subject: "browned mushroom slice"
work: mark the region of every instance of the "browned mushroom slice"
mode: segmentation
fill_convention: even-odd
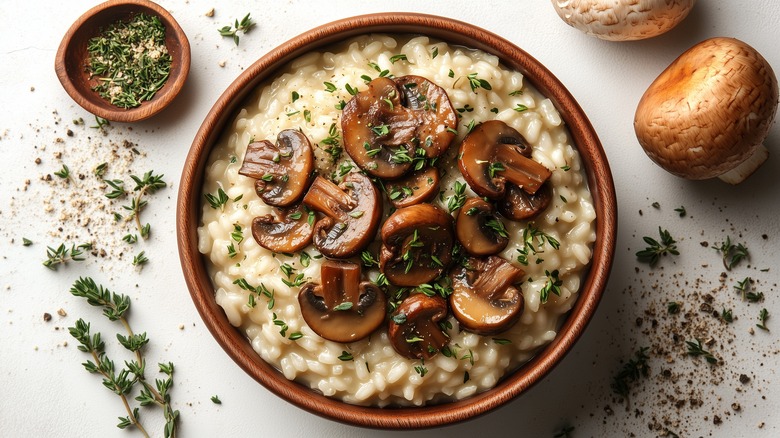
[[[438,171],[435,167],[429,167],[401,179],[389,182],[385,186],[388,198],[395,208],[402,208],[429,201],[438,194],[440,182]]]
[[[449,338],[437,323],[444,319],[447,313],[447,304],[445,299],[439,296],[429,296],[420,293],[406,297],[393,314],[388,324],[388,336],[394,349],[402,356],[412,359],[430,359],[449,342]]]
[[[293,208],[285,209],[277,209],[277,216],[270,214],[253,218],[252,226],[252,235],[259,245],[274,252],[283,253],[293,253],[301,250],[312,243],[313,227],[308,221],[308,214],[301,204]]]
[[[266,204],[281,207],[289,206],[300,200],[309,184],[314,167],[314,157],[310,142],[304,134],[297,130],[288,129],[280,132],[275,145],[266,140],[253,142],[248,145],[247,150],[239,174],[256,179],[255,188],[258,195]]]
[[[452,217],[441,209],[430,204],[418,204],[397,210],[388,218],[382,227],[381,234],[383,244],[380,251],[380,268],[390,283],[399,286],[417,286],[430,281],[442,274],[452,260],[453,234]]]
[[[550,176],[551,172],[541,164],[527,157],[531,148],[519,132],[499,120],[491,120],[480,124],[464,138],[460,149],[459,168],[469,185],[478,195],[493,199],[499,199],[504,196],[507,182],[511,182],[531,194],[535,193]]]
[[[507,231],[500,219],[496,215],[492,205],[480,198],[468,198],[459,212],[456,221],[456,235],[458,239],[468,253],[475,256],[482,256],[495,254],[503,250],[507,245],[509,240]]]
[[[544,183],[536,193],[530,194],[511,183],[506,185],[506,194],[501,200],[497,201],[497,208],[501,214],[511,220],[520,221],[534,217],[542,211],[547,208],[552,198],[552,189],[549,183]]]
[[[366,337],[379,327],[384,320],[386,309],[386,298],[381,289],[370,281],[362,281],[360,264],[344,261],[324,260],[321,269],[321,284],[307,283],[301,288],[298,297],[302,315],[308,326],[321,337],[336,342],[353,342]]]
[[[303,203],[312,209],[325,215],[315,223],[313,241],[316,248],[327,257],[338,258],[348,258],[358,253],[374,239],[379,226],[382,213],[382,203],[378,193],[369,178],[361,173],[349,173],[340,186],[318,175],[303,199]]]
[[[483,335],[490,335],[505,331],[515,324],[522,313],[524,302],[522,294],[514,285],[520,281],[525,272],[496,255],[485,258],[470,258],[464,267],[455,268],[451,273],[453,291],[449,299],[451,310],[463,329]]]
[[[360,168],[373,176],[389,179],[398,178],[411,169],[414,160],[439,156],[447,149],[454,138],[457,127],[457,116],[444,90],[426,79],[418,76],[405,76],[394,80],[384,77],[372,80],[365,91],[360,92],[349,101],[342,112],[342,127],[345,150]]]
[[[424,150],[427,158],[438,157],[448,149],[455,137],[458,124],[457,114],[453,107],[445,90],[424,77],[412,75],[397,77],[395,81],[403,93],[402,104],[414,112],[420,123],[415,134]]]

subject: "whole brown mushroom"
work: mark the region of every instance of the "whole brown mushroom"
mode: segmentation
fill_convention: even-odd
[[[640,144],[651,159],[670,173],[689,179],[698,180],[716,177],[731,184],[740,183],[757,169],[768,157],[768,150],[762,145],[774,120],[778,104],[778,83],[772,68],[757,51],[745,43],[731,38],[712,38],[696,45],[677,58],[649,87],[639,102],[634,121],[634,128]]]

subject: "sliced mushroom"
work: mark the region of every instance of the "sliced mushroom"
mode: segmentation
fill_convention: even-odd
[[[379,327],[384,320],[386,309],[386,298],[381,289],[370,281],[362,281],[360,265],[353,262],[326,260],[321,265],[321,284],[309,283],[304,284],[299,293],[298,298],[302,315],[308,326],[321,337],[336,342],[353,342],[366,337]]]
[[[379,226],[382,213],[382,203],[377,190],[368,177],[360,173],[349,173],[340,186],[318,175],[303,199],[303,203],[315,211],[321,212],[324,216],[315,222],[313,241],[316,248],[327,257],[338,258],[348,258],[358,253],[374,239]]]
[[[401,179],[388,182],[385,186],[388,198],[395,208],[402,208],[429,201],[437,195],[439,190],[440,182],[438,171],[435,167],[428,167]]]
[[[499,199],[504,196],[507,182],[511,182],[530,194],[534,194],[550,176],[551,172],[544,166],[529,158],[531,148],[519,132],[497,119],[481,123],[463,139],[460,150],[459,167],[469,185],[478,195],[493,199]]]
[[[447,304],[445,299],[439,296],[430,296],[421,293],[410,296],[403,300],[391,317],[388,326],[388,336],[394,349],[402,356],[412,359],[430,359],[449,342],[449,338],[439,325],[438,322],[444,319],[447,313]]]
[[[532,194],[527,193],[523,190],[513,184],[507,184],[504,198],[497,201],[497,208],[502,215],[510,220],[521,221],[534,217],[547,208],[552,198],[552,189],[549,183],[544,183],[536,193]]]
[[[259,245],[274,252],[281,253],[293,253],[301,250],[312,243],[313,227],[308,221],[308,215],[303,206],[299,204],[293,208],[283,209],[277,209],[276,215],[270,214],[253,218],[252,226],[252,235]]]
[[[360,168],[373,176],[388,179],[398,178],[410,170],[415,160],[437,157],[446,151],[454,138],[458,122],[456,114],[445,91],[440,87],[426,79],[418,76],[405,76],[393,79],[383,77],[372,80],[365,91],[360,92],[349,101],[342,112],[342,127],[345,150]]]
[[[297,130],[288,129],[280,132],[275,145],[266,140],[253,142],[248,145],[247,150],[239,174],[256,179],[255,188],[258,195],[266,204],[281,207],[289,206],[299,201],[308,187],[314,167],[314,157],[310,142],[304,134]]]
[[[501,219],[496,216],[493,206],[481,198],[472,197],[467,200],[459,211],[456,221],[456,236],[466,251],[473,256],[482,256],[495,254],[505,249],[510,239]]]
[[[441,209],[430,204],[419,204],[397,210],[388,218],[382,227],[381,234],[383,244],[380,251],[380,269],[385,275],[389,282],[397,286],[417,286],[430,281],[442,274],[452,260],[453,234],[452,217]]]
[[[524,302],[522,294],[514,285],[520,281],[525,272],[498,256],[490,256],[486,258],[470,258],[464,267],[455,268],[451,273],[453,292],[449,298],[450,308],[463,329],[482,335],[490,335],[505,331],[515,324],[522,313]]]

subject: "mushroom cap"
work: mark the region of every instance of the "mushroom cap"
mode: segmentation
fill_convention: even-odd
[[[449,342],[449,338],[442,330],[438,323],[446,317],[447,311],[447,303],[445,299],[437,295],[433,296],[418,293],[409,296],[403,300],[391,317],[388,324],[388,336],[394,349],[402,356],[412,359],[430,359]]]
[[[299,130],[287,129],[278,133],[276,145],[266,140],[253,142],[248,145],[239,174],[256,179],[255,188],[258,195],[266,204],[281,207],[287,207],[299,201],[309,185],[314,168],[314,155],[308,138]]]
[[[486,258],[470,258],[465,266],[454,268],[450,275],[454,291],[449,298],[450,308],[463,329],[483,335],[490,335],[505,331],[516,323],[523,311],[524,300],[521,292],[513,285],[521,280],[525,272],[498,256],[490,256]]]
[[[458,165],[465,180],[478,195],[492,199],[500,199],[505,195],[506,185],[509,181],[532,195],[552,174],[546,167],[529,158],[531,147],[517,130],[498,120],[490,120],[477,125],[464,139],[461,144]]]
[[[738,166],[754,153],[766,137],[774,119],[778,103],[778,83],[772,68],[756,50],[743,42],[730,38],[712,38],[696,45],[681,55],[655,79],[641,98],[634,118],[634,127],[639,142],[649,157],[664,169],[678,176],[695,180],[716,177]]]
[[[505,249],[509,241],[508,235],[500,219],[496,216],[493,205],[480,198],[473,197],[467,199],[457,216],[455,228],[458,240],[469,254],[476,256],[482,256],[495,254]]]
[[[439,173],[436,167],[428,167],[397,180],[389,181],[385,186],[388,198],[395,208],[399,209],[431,200],[438,194],[440,183]]]
[[[337,185],[321,176],[317,176],[303,199],[303,204],[325,215],[315,222],[313,241],[316,248],[326,257],[337,258],[348,258],[358,253],[373,240],[379,227],[383,208],[379,193],[369,178],[362,173],[354,172],[347,175],[341,185]]]
[[[358,93],[347,103],[342,112],[342,130],[345,150],[359,167],[372,176],[388,179],[398,178],[411,169],[415,160],[439,156],[448,148],[456,134],[449,129],[455,130],[458,124],[456,113],[445,91],[427,79],[417,76],[405,76],[393,79],[382,77],[371,80],[367,89]]]
[[[286,209],[278,209],[276,217],[270,214],[254,218],[251,227],[253,237],[260,246],[277,253],[292,253],[302,250],[312,242],[313,227],[308,221],[308,215],[302,205]]]
[[[298,299],[302,316],[311,329],[321,337],[336,342],[353,342],[366,337],[379,327],[384,320],[386,309],[386,297],[380,288],[371,282],[362,281],[361,265],[350,262],[329,260],[325,259],[321,267],[321,284],[307,283],[299,290]]]
[[[380,269],[389,282],[397,286],[417,286],[435,279],[448,267],[452,259],[453,235],[452,217],[441,209],[431,204],[418,204],[395,211],[387,220],[381,228],[382,245],[380,252]]]
[[[587,34],[604,40],[619,41],[639,40],[654,37],[667,32],[681,22],[688,14],[694,5],[696,0],[552,0],[552,4],[560,17],[569,25],[582,31]]]

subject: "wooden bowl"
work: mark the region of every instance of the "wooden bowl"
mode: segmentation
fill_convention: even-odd
[[[55,71],[64,88],[74,101],[86,110],[95,115],[112,121],[123,122],[132,122],[146,119],[158,113],[172,101],[182,88],[190,70],[190,45],[184,32],[169,12],[157,4],[146,0],[109,0],[94,7],[85,13],[70,27],[60,44],[55,59]],[[88,63],[89,55],[87,49],[88,41],[99,34],[101,30],[120,20],[126,20],[139,13],[158,16],[166,28],[165,42],[172,59],[170,74],[164,85],[151,100],[142,102],[138,107],[124,109],[111,104],[92,89],[97,82],[96,78],[91,78],[85,67]]]
[[[178,246],[182,268],[193,300],[205,323],[218,342],[233,360],[250,375],[275,394],[307,411],[335,420],[358,426],[394,429],[433,427],[469,419],[487,412],[511,400],[542,379],[561,360],[582,334],[603,293],[612,264],[617,228],[615,191],[607,159],[591,124],[570,93],[547,69],[527,53],[503,38],[470,24],[434,16],[406,13],[368,15],[345,19],[321,26],[294,38],[262,57],[240,75],[218,99],[197,133],[184,166],[177,205]],[[479,49],[497,55],[505,65],[520,72],[557,106],[582,157],[597,215],[595,240],[591,265],[582,283],[578,299],[553,342],[541,349],[532,360],[504,378],[492,389],[459,401],[421,407],[375,408],[351,405],[325,396],[286,378],[257,355],[241,331],[231,326],[224,312],[215,302],[214,288],[207,272],[205,257],[198,252],[197,232],[204,195],[202,191],[205,164],[212,148],[232,121],[246,96],[266,80],[275,76],[281,66],[303,54],[358,35],[369,33],[422,34],[453,44]]]

